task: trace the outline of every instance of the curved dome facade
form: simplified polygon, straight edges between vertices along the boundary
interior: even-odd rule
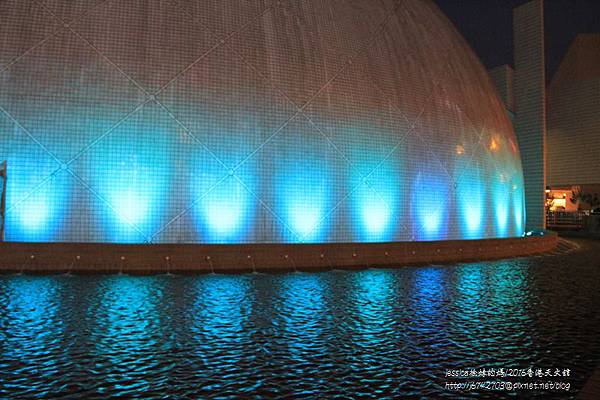
[[[0,3],[0,157],[8,160],[6,239],[16,241],[65,241],[178,243],[348,242],[465,239],[517,236],[523,235],[523,181],[520,158],[511,124],[484,68],[451,23],[429,0],[159,1],[36,1],[10,0]]]

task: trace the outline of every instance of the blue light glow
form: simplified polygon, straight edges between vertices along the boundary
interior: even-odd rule
[[[49,216],[49,204],[39,192],[32,195],[30,198],[26,200],[26,204],[19,207],[21,210],[19,217],[22,228],[34,235],[45,226]]]
[[[240,60],[227,46],[215,46],[207,57],[200,56],[208,43],[189,43],[191,30],[174,30],[169,51],[155,51],[135,38],[155,35],[156,24],[122,26],[130,35],[117,50],[106,43],[106,33],[115,27],[113,23],[86,30],[85,36],[110,58],[89,56],[96,53],[70,34],[68,43],[52,35],[15,63],[9,62],[34,39],[13,29],[2,30],[0,65],[0,161],[8,160],[6,240],[30,242],[251,244],[255,243],[353,243],[482,239],[520,234],[524,227],[524,201],[522,176],[513,190],[513,174],[523,174],[517,140],[497,94],[478,80],[487,73],[467,63],[469,75],[457,68],[445,74],[431,63],[438,57],[424,46],[407,60],[400,44],[369,60],[379,77],[367,76],[358,62],[337,74],[337,62],[329,63],[327,76],[322,76],[323,65],[297,69],[298,57],[308,56],[300,46],[297,54],[284,44],[289,42],[261,36],[238,44],[240,55],[252,57],[255,68]],[[316,29],[309,36],[320,43],[341,28],[333,25],[324,30]],[[343,40],[333,46],[340,55],[356,50],[352,40]],[[485,96],[461,96],[455,83],[462,82]],[[509,192],[492,178],[501,170],[508,174]],[[367,11],[348,8],[349,14],[327,16],[347,21]],[[147,18],[145,9],[123,5],[133,18]],[[395,23],[385,35],[402,39],[403,28]],[[29,2],[10,2],[23,8],[10,14],[27,14]],[[309,52],[308,65],[321,55],[328,47]],[[312,20],[314,10],[302,9],[297,14]],[[24,20],[24,32],[37,27],[34,20]],[[271,56],[288,52],[289,59],[274,60]],[[221,23],[237,23],[228,13]],[[463,58],[452,53],[459,68]]]
[[[113,240],[120,242],[136,242],[140,232],[148,236],[157,226],[158,215],[164,203],[164,196],[167,189],[168,179],[152,173],[150,166],[137,156],[133,155],[125,162],[121,162],[121,167],[115,176],[104,176],[101,183],[103,191],[108,192],[107,200],[111,205],[115,212],[109,227],[112,234]]]
[[[286,241],[315,242],[321,241],[326,233],[324,228],[320,222],[326,215],[326,211],[329,207],[329,195],[331,188],[327,178],[327,171],[316,168],[312,168],[301,171],[288,169],[286,174],[280,176],[278,180],[280,214],[285,215],[285,221],[296,234],[297,238],[287,236]]]
[[[69,193],[71,189],[71,182],[65,172],[59,170],[60,165],[53,157],[39,147],[20,127],[9,120],[0,111],[0,161],[7,160],[6,215],[6,240],[12,241],[35,242],[51,241],[56,239],[56,234],[60,228],[60,222],[70,205]]]
[[[363,202],[362,219],[368,233],[374,235],[381,233],[386,227],[390,218],[391,212],[387,206],[387,205],[375,199],[371,198]]]
[[[146,241],[217,243],[274,242],[308,243],[342,241],[379,242],[405,240],[408,228],[412,228],[412,240],[473,239],[522,235],[524,227],[524,208],[523,183],[517,172],[521,168],[506,161],[503,171],[491,169],[484,174],[478,166],[466,165],[459,159],[450,175],[458,178],[453,198],[449,199],[451,179],[433,160],[420,162],[406,177],[405,154],[387,154],[377,146],[349,147],[352,161],[338,157],[340,152],[304,125],[294,125],[266,145],[271,150],[250,155],[254,145],[246,144],[228,152],[222,147],[218,154],[201,145],[185,132],[159,106],[145,106],[109,134],[101,138],[72,162],[61,165],[26,135],[15,128],[6,145],[9,164],[6,238],[15,241],[106,241],[120,243],[138,243]],[[89,124],[107,124],[91,118]],[[159,236],[168,227],[174,227],[166,235]],[[302,132],[303,141],[297,142],[298,132]],[[488,175],[496,177],[489,182]]]
[[[515,236],[521,236],[524,232],[525,209],[524,200],[524,196],[521,179],[515,179],[512,186],[512,206],[514,221]]]
[[[390,223],[392,212],[389,205],[385,202],[380,194],[375,192],[371,187],[364,183],[353,192],[353,202],[359,239],[366,242],[371,242],[384,241],[389,237]],[[394,199],[391,204],[395,204]]]
[[[172,187],[175,169],[172,165],[172,155],[182,143],[187,145],[185,136],[174,135],[175,123],[158,106],[150,104],[128,119],[109,135],[93,146],[87,154],[76,161],[72,166],[75,173],[82,177],[103,200],[108,203],[107,211],[112,210],[102,218],[104,231],[111,242],[132,243],[150,240],[152,235],[159,229],[168,201],[174,197],[169,195]]]
[[[396,226],[392,222],[398,219],[399,203],[401,195],[401,183],[400,174],[392,164],[392,160],[387,160],[370,173],[368,178],[363,178],[356,170],[353,180],[363,180],[352,195],[352,199],[356,229],[358,233],[358,240],[365,242],[381,242],[393,240]],[[373,154],[373,159],[378,158]]]
[[[199,218],[199,228],[206,242],[211,243],[234,243],[243,241],[248,229],[252,228],[252,215],[255,209],[255,205],[254,198],[236,178],[232,177],[228,177],[199,201],[198,206],[201,211],[201,218]]]
[[[508,236],[507,227],[508,229],[508,220],[510,201],[510,185],[508,181],[508,177],[503,173],[498,173],[492,183],[493,187],[493,207],[495,219],[496,237],[504,237]]]
[[[298,194],[297,198],[291,201],[288,207],[288,220],[290,220],[293,227],[299,234],[302,241],[311,239],[310,235],[314,231],[323,215],[322,212],[322,208],[317,204],[313,204],[313,200],[306,196],[299,196]],[[314,232],[313,236],[318,235],[318,232]]]
[[[243,202],[234,202],[234,200],[228,198],[222,202],[215,200],[208,200],[205,209],[205,217],[213,232],[218,235],[225,235],[238,230],[244,211]]]
[[[474,164],[463,165],[463,163],[459,162],[455,173],[458,177],[458,170],[462,171],[457,186],[456,194],[461,221],[461,225],[464,239],[476,239],[481,237],[483,225],[482,223],[484,211],[485,199],[485,189],[481,171],[478,165]]]
[[[69,206],[70,200],[69,195],[71,187],[71,182],[67,173],[60,171],[42,186],[7,210],[6,223],[7,240],[20,241],[41,242],[55,240],[60,227],[59,222]],[[15,188],[14,193],[18,193],[27,187],[29,182],[27,176],[21,176],[19,170],[13,170],[8,182],[7,203],[11,201],[11,190]],[[19,188],[22,184],[25,187]]]
[[[129,187],[122,192],[114,193],[111,199],[111,203],[115,204],[118,215],[119,222],[123,224],[130,223],[137,223],[143,220],[143,218],[148,214],[148,199],[136,192]]]
[[[431,172],[427,174],[418,171],[413,187],[411,206],[413,219],[416,223],[416,234],[419,240],[433,241],[434,240],[441,240],[446,236],[447,222],[447,213],[448,193],[447,178],[439,172]]]

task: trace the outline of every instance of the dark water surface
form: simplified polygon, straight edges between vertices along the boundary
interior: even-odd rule
[[[397,269],[312,273],[136,277],[126,276],[0,276],[0,398],[101,398],[116,397],[225,398],[306,397],[321,398],[486,397],[493,398],[537,395],[541,398],[567,398],[575,395],[600,362],[600,242],[581,241],[582,249],[569,254],[447,266],[409,267]],[[570,391],[526,391],[512,392],[478,391],[474,393],[446,391],[445,383],[462,381],[444,376],[447,369],[499,368],[570,369],[569,378],[513,379],[527,382],[559,380],[570,384]]]

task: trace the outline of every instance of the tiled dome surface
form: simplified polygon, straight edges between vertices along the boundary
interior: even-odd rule
[[[256,243],[271,242],[331,242],[460,239],[521,236],[523,228],[523,182],[519,152],[509,119],[482,65],[450,22],[432,2],[421,0],[139,0],[125,1],[9,0],[0,2],[0,158],[9,161],[6,240],[23,241]]]

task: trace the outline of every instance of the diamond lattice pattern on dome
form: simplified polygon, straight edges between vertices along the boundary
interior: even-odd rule
[[[511,125],[483,67],[445,16],[428,0],[248,0],[143,0],[125,1],[8,0],[0,3],[0,159],[8,159],[6,239],[18,241],[201,243],[327,242],[427,240],[521,236],[523,228],[523,181],[520,158]]]

